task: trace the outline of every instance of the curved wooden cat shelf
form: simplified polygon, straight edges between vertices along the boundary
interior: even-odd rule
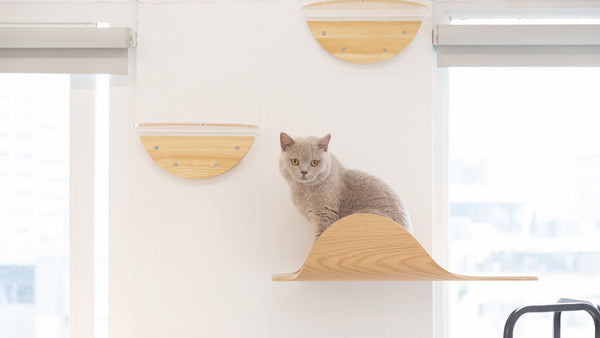
[[[213,177],[225,173],[239,163],[249,150],[254,140],[254,136],[247,133],[257,128],[257,126],[244,124],[139,124],[135,126],[142,131],[139,136],[145,150],[156,163],[168,172],[185,178],[200,179]],[[225,134],[219,133],[225,130]]]
[[[272,276],[272,281],[360,281],[383,280],[410,281],[518,281],[538,280],[536,276],[470,276],[452,273],[439,266],[414,237],[401,226],[387,218],[371,214],[355,214],[343,218],[331,225],[316,241],[304,264],[297,272],[289,274],[277,274]]]
[[[391,58],[399,53],[407,47],[417,34],[421,26],[422,18],[428,9],[426,5],[416,2],[397,0],[360,0],[356,1],[339,0],[335,1],[326,1],[310,4],[302,8],[312,35],[325,50],[334,56],[344,61],[359,64],[369,64],[381,62]]]

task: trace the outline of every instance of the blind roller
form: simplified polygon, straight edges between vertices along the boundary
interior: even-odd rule
[[[0,27],[0,72],[19,73],[70,73],[75,74],[98,73],[119,74],[126,75],[128,71],[128,48],[134,46],[134,41],[131,29],[119,27],[109,28],[81,27]]]
[[[434,44],[437,48],[437,63],[439,67],[483,67],[506,66],[600,66],[600,25],[437,25],[434,30]]]

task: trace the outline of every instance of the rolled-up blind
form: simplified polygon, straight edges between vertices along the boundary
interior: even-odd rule
[[[19,73],[60,73],[83,74],[105,73],[126,75],[128,71],[128,48],[135,45],[133,33],[130,28],[119,27],[107,28],[85,27],[0,27],[0,72]]]
[[[556,25],[439,25],[434,28],[434,44],[437,49],[437,63],[439,67],[459,67],[530,66],[600,66],[600,25],[578,24]]]

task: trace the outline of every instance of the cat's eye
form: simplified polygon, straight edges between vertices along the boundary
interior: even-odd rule
[[[318,166],[319,165],[319,161],[317,160],[312,160],[311,162],[311,166],[314,167]]]
[[[297,159],[291,159],[291,164],[295,166],[298,166],[299,164],[299,160]]]

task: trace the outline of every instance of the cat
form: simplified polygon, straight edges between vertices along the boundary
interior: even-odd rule
[[[345,169],[335,156],[328,151],[331,133],[322,138],[312,137],[298,138],[294,139],[282,131],[280,135],[281,152],[279,162],[280,172],[289,185],[293,204],[308,220],[312,224],[315,241],[334,222],[348,215],[359,213],[370,213],[389,218],[411,232],[412,228],[407,210],[392,189],[381,180],[362,171]]]

